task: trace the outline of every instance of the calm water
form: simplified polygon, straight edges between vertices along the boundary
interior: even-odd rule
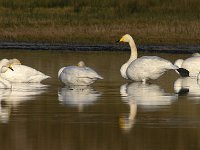
[[[23,64],[30,66],[53,77],[45,81],[41,84],[14,84],[12,90],[0,89],[0,149],[3,150],[68,150],[131,150],[135,149],[140,150],[177,150],[200,149],[200,86],[196,79],[181,79],[174,71],[169,71],[156,81],[152,81],[145,85],[138,82],[129,83],[120,76],[119,70],[121,66],[129,57],[129,52],[75,52],[53,51],[40,51],[6,50],[0,52],[0,58],[17,58],[21,60]],[[99,81],[89,87],[75,88],[69,88],[62,85],[57,78],[57,73],[60,68],[64,66],[77,64],[79,60],[85,61],[87,65],[95,69],[106,80]],[[157,55],[170,60],[173,62],[179,58],[186,58],[191,55],[140,53],[140,55]]]

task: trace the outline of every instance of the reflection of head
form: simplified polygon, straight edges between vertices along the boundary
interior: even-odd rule
[[[130,130],[133,126],[135,122],[135,118],[137,113],[137,105],[135,101],[133,99],[133,101],[129,103],[130,109],[129,115],[128,116],[126,115],[121,115],[119,120],[120,128],[125,131],[130,131]]]

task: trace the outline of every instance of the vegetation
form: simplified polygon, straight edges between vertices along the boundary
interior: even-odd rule
[[[200,44],[200,0],[128,0],[124,1],[118,0],[36,0],[0,0],[0,41],[13,41],[40,42],[85,43],[112,43],[126,33],[130,33],[134,38],[137,43],[144,44]]]

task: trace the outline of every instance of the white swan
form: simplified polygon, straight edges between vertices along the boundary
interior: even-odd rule
[[[58,74],[58,78],[66,85],[89,85],[96,81],[95,80],[99,79],[103,79],[104,78],[99,75],[92,69],[88,67],[86,67],[83,61],[80,61],[78,64],[78,66],[73,66],[63,67],[59,70]]]
[[[191,56],[193,57],[190,57],[184,60],[183,59],[179,59],[175,61],[174,65],[176,65],[181,68],[183,68],[189,71],[189,76],[192,77],[197,77],[197,75],[198,75],[200,71],[200,66],[199,68],[200,64],[200,57],[198,53],[196,53]]]
[[[11,83],[2,77],[2,74],[10,70],[14,71],[13,70],[12,67],[10,65],[9,60],[5,59],[4,59],[0,61],[0,88],[12,88],[12,87]]]
[[[11,71],[9,70],[2,74],[2,77],[11,82],[16,82],[20,83],[25,82],[33,82],[38,83],[45,79],[50,78],[50,76],[48,76],[39,71],[37,71],[37,70],[27,66],[23,65],[21,65],[20,61],[17,59],[11,59],[9,60],[14,71]]]
[[[170,61],[164,59],[156,56],[145,56],[138,58],[137,57],[137,49],[134,41],[132,37],[128,34],[124,35],[118,42],[128,42],[130,46],[131,50],[131,55],[128,61],[124,64],[122,66],[120,70],[122,77],[133,80],[137,81],[141,81],[146,82],[146,80],[151,79],[156,79],[161,76],[164,72],[171,69],[176,70],[178,70],[184,77],[185,73],[187,75],[187,71],[185,72],[185,70],[177,67],[178,66],[173,65]]]

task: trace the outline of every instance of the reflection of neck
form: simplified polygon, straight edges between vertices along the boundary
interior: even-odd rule
[[[11,83],[10,82],[6,80],[0,75],[0,82],[3,84],[4,88],[11,88]],[[2,66],[0,71],[2,74],[3,70],[2,72],[3,67]]]
[[[137,112],[137,106],[136,102],[134,102],[130,104],[130,111],[129,118],[130,120],[134,120]]]
[[[0,76],[0,82],[3,84],[4,88],[11,88],[11,83]]]

